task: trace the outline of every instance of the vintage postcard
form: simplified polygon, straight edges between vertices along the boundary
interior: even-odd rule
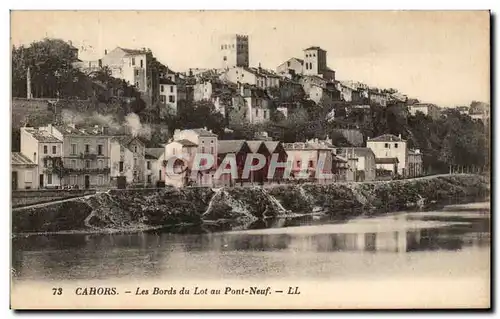
[[[491,308],[490,251],[490,11],[11,11],[11,309],[380,309]]]

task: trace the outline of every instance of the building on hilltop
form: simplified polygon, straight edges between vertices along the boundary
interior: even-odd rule
[[[327,51],[317,46],[312,46],[303,50],[303,59],[296,58],[292,58],[279,65],[276,69],[278,74],[289,77],[293,77],[296,75],[301,75],[318,76],[328,81],[335,82],[335,71],[331,69],[327,66]]]
[[[220,79],[225,82],[242,83],[256,86],[264,89],[271,88],[275,88],[279,87],[280,83],[280,77],[276,74],[259,66],[258,68],[250,67],[235,67],[228,69],[220,75]]]
[[[178,109],[177,104],[178,106],[178,93],[177,88],[178,90],[177,84],[169,78],[159,78],[159,85],[160,88],[159,93],[159,98],[160,116],[164,117],[166,114],[170,114],[174,115],[177,114]]]
[[[220,44],[218,49],[219,53],[219,59],[221,68],[226,69],[236,67],[249,67],[249,38],[245,35],[232,34],[221,37]]]
[[[303,75],[315,75],[320,76],[326,80],[333,81],[335,80],[335,71],[328,68],[327,63],[327,51],[324,50],[317,46],[314,46],[304,49],[304,62]]]
[[[293,77],[293,76],[302,74],[303,72],[304,61],[305,60],[293,57],[279,65],[276,69],[276,72],[280,75]]]
[[[408,106],[408,110],[411,115],[415,116],[418,112],[422,113],[427,116],[429,116],[434,120],[438,119],[440,117],[441,113],[439,108],[437,105],[429,103],[417,103]]]
[[[88,74],[106,67],[110,70],[112,77],[125,80],[128,84],[136,87],[145,101],[147,105],[151,105],[157,101],[158,97],[158,76],[157,71],[153,66],[155,60],[150,50],[142,49],[130,49],[118,47],[109,52],[106,49],[103,57],[96,61],[83,61],[77,65],[81,71]]]

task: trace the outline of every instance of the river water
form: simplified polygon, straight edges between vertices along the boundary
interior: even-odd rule
[[[261,280],[295,278],[321,280],[356,278],[389,278],[396,275],[410,278],[415,276],[463,278],[468,277],[489,278],[490,262],[490,215],[488,202],[446,207],[433,212],[402,212],[371,218],[360,218],[344,221],[335,221],[313,216],[256,223],[244,230],[217,232],[208,232],[202,229],[185,229],[176,233],[168,232],[147,232],[124,234],[71,234],[14,238],[12,255],[13,277],[15,281],[99,280],[128,279],[177,280],[188,279],[203,280],[238,279]]]

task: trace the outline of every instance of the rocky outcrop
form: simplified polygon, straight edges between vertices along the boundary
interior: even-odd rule
[[[488,196],[490,191],[488,178],[477,175],[445,175],[409,180],[379,182],[290,185],[280,185],[268,188],[250,187],[223,188],[215,189],[199,187],[154,189],[113,190],[82,198],[33,208],[17,209],[12,212],[13,233],[133,231],[182,225],[212,225],[216,223],[223,223],[230,228],[254,225],[259,221],[288,216],[292,214],[324,214],[336,219],[343,219],[363,215],[371,215],[411,208],[417,206],[428,206],[434,204],[476,200]]]

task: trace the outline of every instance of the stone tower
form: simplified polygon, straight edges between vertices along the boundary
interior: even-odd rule
[[[249,41],[248,36],[235,34],[231,34],[222,37],[218,48],[219,53],[219,61],[221,68],[225,69],[235,67],[249,67]]]

